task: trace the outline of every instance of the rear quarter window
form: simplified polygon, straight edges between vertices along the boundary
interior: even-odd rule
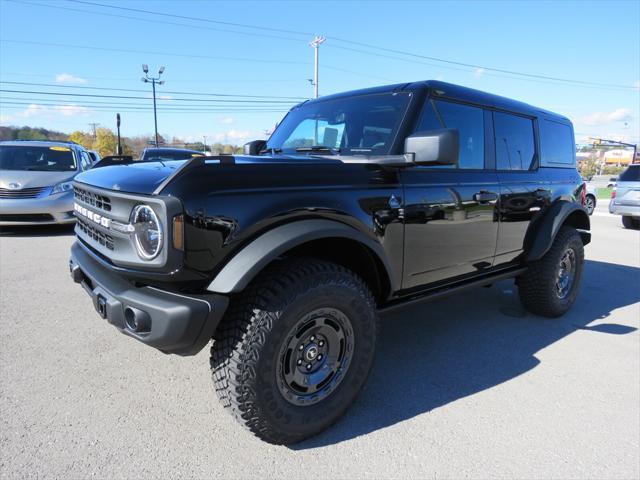
[[[640,165],[636,166],[630,166],[625,170],[621,173],[618,179],[618,182],[640,182]]]
[[[539,126],[541,150],[541,166],[571,167],[575,167],[575,144],[572,127],[569,125],[544,119],[539,120]]]

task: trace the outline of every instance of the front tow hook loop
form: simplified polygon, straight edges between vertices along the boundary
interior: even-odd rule
[[[100,294],[98,294],[97,299],[97,310],[100,316],[104,319],[106,319],[107,315],[107,302],[105,297]]]
[[[78,265],[74,265],[70,263],[70,273],[72,278],[74,282],[80,284],[83,280],[83,274],[79,266]]]

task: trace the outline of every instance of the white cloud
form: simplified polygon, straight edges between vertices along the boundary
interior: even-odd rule
[[[220,119],[220,123],[228,125],[235,123],[235,119],[232,117],[224,117]]]
[[[157,98],[161,100],[173,100],[173,97],[168,95],[159,95]]]
[[[229,130],[229,131],[221,133],[216,133],[213,138],[215,142],[222,142],[235,143],[240,144],[256,138],[261,138],[261,135],[250,131]]]
[[[65,105],[59,105],[54,107],[55,111],[60,114],[67,117],[88,113],[89,109],[85,107],[71,104]]]
[[[591,126],[607,124],[620,121],[630,121],[633,117],[629,108],[619,108],[610,112],[595,112],[583,118],[582,117],[582,122],[587,125]]]
[[[15,114],[16,117],[27,118],[46,112],[47,107],[42,105],[36,104],[31,104],[23,111],[19,112]]]
[[[55,78],[57,83],[83,84],[87,82],[87,80],[83,78],[70,74],[66,73],[60,73],[62,74],[57,74]]]
[[[13,116],[10,115],[0,114],[0,124],[3,123],[8,123],[12,121],[13,120]]]
[[[478,78],[483,76],[485,72],[485,69],[483,68],[476,68],[473,74],[475,77],[479,77]]]

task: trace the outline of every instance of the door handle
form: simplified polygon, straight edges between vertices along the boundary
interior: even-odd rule
[[[473,197],[476,202],[481,203],[487,203],[498,200],[498,196],[496,193],[484,191],[479,191],[481,192],[475,193]]]

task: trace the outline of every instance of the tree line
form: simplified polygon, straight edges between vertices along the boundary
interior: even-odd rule
[[[81,131],[74,131],[69,134],[43,128],[0,126],[0,141],[11,140],[33,140],[72,141],[81,145],[86,149],[97,151],[102,157],[115,154],[117,150],[117,136],[111,129],[103,127],[96,128],[95,134]],[[241,153],[243,147],[231,144],[215,143],[205,146],[203,142],[188,142],[175,136],[168,143],[163,135],[158,137],[162,146],[167,146],[192,149],[214,155],[224,153]],[[121,142],[124,154],[139,157],[145,148],[155,146],[155,137],[142,135],[131,137],[121,137]]]

